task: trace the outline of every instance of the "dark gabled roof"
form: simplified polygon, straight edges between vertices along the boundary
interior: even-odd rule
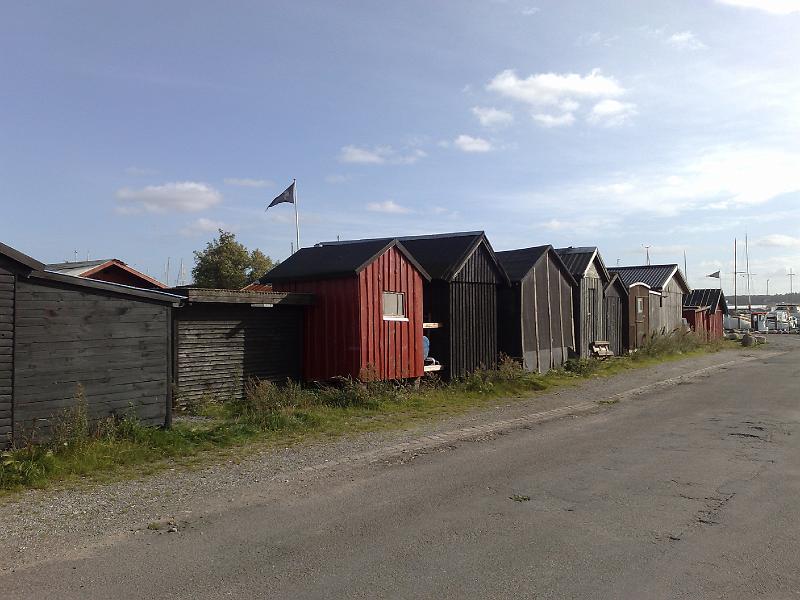
[[[13,248],[2,243],[0,243],[0,255],[4,256],[17,264],[30,270],[42,270],[45,268],[44,264],[21,252]]]
[[[673,277],[677,278],[684,288],[688,290],[688,286],[677,264],[667,264],[665,265],[650,265],[619,267],[615,267],[609,270],[612,272],[618,273],[625,284],[629,287],[636,283],[643,283],[649,286],[652,290],[660,291],[666,286]]]
[[[108,292],[120,295],[139,298],[177,305],[183,300],[182,296],[157,290],[144,289],[117,283],[113,283],[82,277],[46,271],[33,271],[28,277],[35,279],[59,283]]]
[[[604,291],[613,285],[617,285],[618,289],[622,290],[627,297],[629,294],[629,289],[628,287],[621,278],[618,273],[610,273],[611,277],[610,281],[604,286]]]
[[[505,270],[512,282],[518,282],[525,278],[538,262],[544,258],[549,252],[558,268],[564,273],[571,285],[576,285],[575,280],[571,273],[551,245],[545,245],[527,248],[495,252],[498,260]]]
[[[424,278],[430,280],[430,275],[397,239],[377,239],[360,241],[344,244],[320,245],[301,249],[266,273],[258,283],[271,283],[279,281],[325,279],[354,276],[390,248],[395,247],[414,265]]]
[[[583,277],[592,262],[596,257],[600,265],[600,273],[602,278],[607,282],[610,280],[611,276],[606,268],[601,256],[597,247],[568,247],[566,248],[560,248],[555,250],[575,279],[577,280]]]
[[[728,310],[727,303],[722,290],[711,288],[709,289],[695,289],[683,296],[683,305],[686,307],[710,307],[711,312],[715,312],[720,307],[723,313],[727,314]]]
[[[396,238],[402,243],[433,279],[452,281],[476,249],[484,242],[498,273],[503,281],[508,283],[508,278],[483,231],[474,231],[414,236],[403,236]],[[330,242],[322,242],[320,246],[343,246],[370,241],[382,241],[378,240],[361,240]]]

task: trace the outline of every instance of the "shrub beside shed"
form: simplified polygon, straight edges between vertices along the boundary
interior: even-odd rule
[[[575,342],[573,316],[572,290],[576,284],[574,279],[551,245],[497,252],[496,256],[507,273],[511,283],[510,287],[500,289],[498,303],[499,325],[499,351],[520,361],[527,370],[543,373],[560,366],[568,359],[569,351],[574,350]]]
[[[78,385],[83,388],[90,418],[95,419],[131,411],[143,422],[149,424],[168,424],[170,419],[172,370],[171,353],[171,310],[181,301],[178,296],[44,271],[44,264],[0,243],[0,436],[3,440],[22,439],[35,427],[39,436],[46,436],[53,419],[65,409],[75,404]]]
[[[191,404],[208,398],[219,399],[241,399],[246,381],[253,378],[275,381],[298,380],[302,375],[303,322],[305,308],[313,303],[313,298],[310,294],[183,288],[176,288],[175,293],[182,295],[185,299],[181,307],[175,311],[174,367],[177,404]]]
[[[403,244],[395,240],[380,239],[301,249],[267,273],[259,282],[272,285],[275,291],[314,294],[314,302],[306,312],[304,323],[303,362],[303,377],[308,380],[325,380],[335,377],[344,376],[369,380],[389,380],[421,377],[424,371],[422,312],[423,300],[423,281],[429,280],[429,275]]]

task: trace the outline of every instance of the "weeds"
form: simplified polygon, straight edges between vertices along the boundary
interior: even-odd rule
[[[76,388],[73,404],[50,423],[46,432],[35,425],[17,447],[0,453],[0,490],[44,485],[48,482],[93,474],[108,474],[145,464],[151,471],[168,459],[186,459],[201,453],[239,446],[253,440],[285,444],[305,434],[340,435],[345,432],[366,431],[401,426],[410,420],[457,413],[479,406],[495,398],[524,397],[553,386],[569,385],[583,377],[612,374],[649,360],[700,350],[717,351],[727,342],[706,343],[690,333],[674,332],[669,334],[650,336],[635,355],[606,361],[571,359],[564,367],[543,375],[527,371],[517,360],[503,356],[496,369],[480,369],[466,377],[445,383],[435,375],[424,377],[419,386],[369,379],[365,381],[342,378],[329,385],[310,387],[291,381],[279,384],[264,380],[246,381],[241,397],[217,398],[206,397],[187,411],[206,418],[176,424],[168,430],[146,426],[140,422],[132,408],[122,414],[97,420],[91,420],[85,392],[81,385]]]

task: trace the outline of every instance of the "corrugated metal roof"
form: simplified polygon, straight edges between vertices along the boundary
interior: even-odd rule
[[[46,264],[46,270],[66,274],[78,275],[91,268],[110,262],[116,259],[99,259],[99,260],[67,262],[50,264]]]
[[[597,251],[597,247],[569,247],[555,250],[569,271],[576,278],[582,277],[585,273]]]
[[[668,264],[664,265],[646,265],[638,266],[616,267],[609,269],[609,272],[618,273],[625,284],[629,286],[635,283],[644,283],[649,286],[654,290],[660,291],[669,281],[675,273],[679,272],[677,264]]]
[[[718,306],[722,308],[723,313],[727,313],[727,304],[722,290],[711,288],[709,289],[693,289],[689,294],[684,294],[683,305],[687,307],[711,307],[711,311],[716,311]]]
[[[349,243],[318,245],[313,247],[303,248],[276,266],[260,279],[258,283],[265,284],[280,281],[345,277],[354,275],[394,245],[409,260],[425,279],[430,278],[427,272],[401,243],[394,239],[375,239]]]

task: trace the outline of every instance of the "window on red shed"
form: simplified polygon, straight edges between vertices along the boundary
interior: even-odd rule
[[[398,319],[406,317],[405,308],[404,293],[392,292],[383,292],[383,317],[387,319]]]

